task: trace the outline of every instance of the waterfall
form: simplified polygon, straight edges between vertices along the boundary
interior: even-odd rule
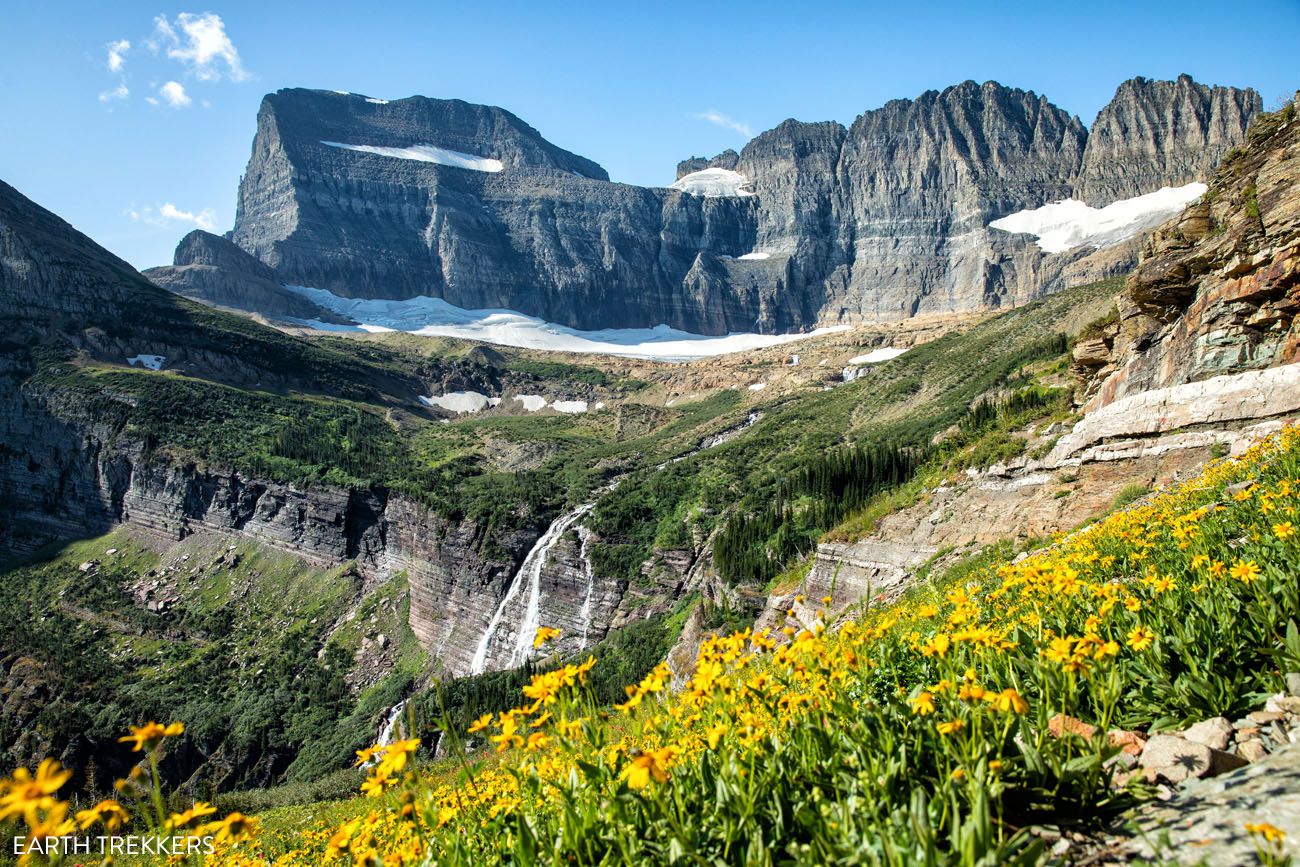
[[[591,620],[591,609],[595,586],[595,577],[589,554],[589,547],[594,534],[585,527],[578,527],[577,531],[580,539],[580,557],[582,561],[587,582],[586,592],[580,610],[579,615],[582,626],[581,639],[579,651],[586,650],[588,643],[588,636]]]
[[[541,573],[551,549],[571,526],[595,506],[593,502],[584,504],[558,518],[535,544],[516,573],[506,594],[497,608],[477,646],[470,668],[470,674],[478,674],[487,670],[491,646],[511,605],[517,600],[527,582],[529,594],[511,653],[509,667],[521,664],[530,654],[540,615]]]
[[[398,724],[400,723],[402,716],[409,701],[409,696],[393,707],[386,716],[378,734],[376,742],[376,746],[388,746],[394,742]],[[376,763],[377,759],[373,759],[365,765],[368,767]]]

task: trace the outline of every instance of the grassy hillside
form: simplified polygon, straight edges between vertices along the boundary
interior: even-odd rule
[[[313,778],[348,764],[343,758],[375,734],[378,717],[400,697],[423,666],[424,653],[407,627],[403,577],[362,596],[359,577],[349,564],[322,570],[257,545],[194,537],[161,553],[123,532],[70,544],[5,575],[0,585],[0,641],[11,689],[28,694],[24,707],[12,704],[0,722],[0,742],[31,749],[41,742],[68,748],[84,761],[94,757],[84,786],[102,792],[135,758],[115,741],[129,723],[179,713],[189,722],[189,748],[165,767],[170,788],[186,783],[201,797],[234,786]],[[394,644],[392,673],[355,697],[347,686],[360,640],[367,634],[386,634]]]
[[[740,632],[704,643],[696,672],[681,692],[669,691],[663,671],[650,672],[612,716],[594,710],[586,666],[559,663],[532,676],[516,707],[473,724],[471,737],[488,739],[485,752],[422,767],[409,756],[415,742],[394,744],[367,776],[368,798],[268,813],[259,828],[241,820],[210,864],[408,863],[431,857],[441,864],[588,863],[828,864],[1036,863],[1044,851],[1028,826],[1047,823],[1086,829],[1126,803],[1152,796],[1139,775],[1122,782],[1112,758],[1134,731],[1151,734],[1214,715],[1238,716],[1283,686],[1283,672],[1300,668],[1300,597],[1293,564],[1300,552],[1300,429],[1289,428],[1242,456],[1208,466],[1201,476],[1013,561],[1010,545],[930,579],[892,608],[871,610],[830,630],[821,621],[789,623],[781,636]]]
[[[592,553],[601,570],[635,581],[653,546],[684,546],[692,536],[708,536],[725,513],[755,513],[766,507],[801,472],[829,451],[848,446],[923,449],[935,435],[960,421],[979,397],[1003,386],[1028,363],[1061,357],[1067,349],[1065,338],[1108,309],[1122,281],[1115,279],[1072,289],[982,322],[970,330],[915,347],[895,360],[873,367],[864,378],[826,391],[814,390],[761,407],[763,419],[734,440],[665,467],[651,466],[634,473],[596,507],[590,526],[604,538]],[[797,534],[805,547],[830,526],[809,519],[817,510],[804,508],[789,522],[781,523],[771,534]],[[758,540],[756,544],[782,550],[789,548],[775,538]]]

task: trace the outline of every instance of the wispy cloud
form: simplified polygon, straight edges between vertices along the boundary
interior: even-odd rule
[[[747,123],[736,120],[714,109],[709,110],[695,114],[696,118],[726,129],[734,131],[747,137],[752,137],[753,134],[750,127]]]
[[[192,105],[192,99],[186,92],[184,86],[175,80],[164,83],[159,89],[159,94],[163,102],[170,107],[180,109]]]
[[[199,81],[215,81],[224,78],[237,82],[247,80],[250,76],[243,67],[238,51],[226,31],[224,21],[216,13],[206,12],[201,14],[181,13],[171,22],[164,16],[156,16],[154,32],[146,44],[153,51],[165,51],[166,57],[183,63]]]
[[[107,44],[106,48],[107,52],[107,58],[106,65],[109,72],[116,73],[120,73],[124,67],[125,61],[125,56],[131,47],[130,41],[126,39],[119,39]]]
[[[190,225],[211,232],[215,226],[215,212],[210,208],[195,212],[185,211],[178,208],[171,202],[166,202],[157,207],[147,206],[140,208],[131,207],[126,213],[133,222],[141,222],[158,226],[166,226],[178,223]]]
[[[182,12],[171,18],[163,14],[154,17],[152,30],[142,40],[118,39],[105,44],[107,71],[117,78],[117,85],[99,93],[98,98],[110,111],[113,103],[126,101],[130,95],[127,59],[130,53],[133,72],[143,61],[146,75],[157,76],[143,89],[145,101],[152,106],[179,109],[191,106],[197,98],[206,109],[210,102],[191,93],[198,83],[206,84],[220,81],[243,82],[252,77],[246,69],[221,17],[213,12],[198,13]],[[140,46],[147,50],[147,54],[139,51]],[[166,82],[160,86],[158,79]]]
[[[129,90],[124,83],[119,83],[116,87],[103,91],[98,94],[98,100],[103,103],[126,99],[129,94]]]

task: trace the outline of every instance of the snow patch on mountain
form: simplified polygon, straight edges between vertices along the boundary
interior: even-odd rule
[[[904,354],[907,350],[902,348],[886,347],[881,347],[864,354],[849,359],[848,364],[853,365],[872,364],[881,363],[895,358]]]
[[[744,188],[748,181],[743,175],[736,171],[719,168],[708,168],[702,170],[686,174],[671,185],[672,189],[678,190],[686,193],[708,197],[741,197],[754,195],[754,193]]]
[[[332,147],[396,158],[411,160],[477,171],[493,173],[501,172],[504,167],[501,161],[491,158],[478,156],[425,144],[419,144],[406,147],[395,147],[349,144],[322,140],[322,144]]]
[[[1208,188],[1204,183],[1195,182],[1179,187],[1165,187],[1153,193],[1118,201],[1099,209],[1077,200],[1067,199],[1032,209],[1023,210],[991,222],[988,226],[1002,231],[1035,235],[1039,248],[1048,253],[1059,253],[1083,246],[1102,248],[1119,243],[1143,231],[1156,227],[1202,196]]]
[[[166,357],[161,355],[141,354],[126,359],[128,365],[134,367],[138,365],[144,368],[155,371],[160,370],[165,362]]]
[[[289,285],[285,287],[328,310],[353,321],[357,325],[339,325],[316,320],[293,320],[321,331],[399,331],[428,336],[450,337],[531,349],[624,356],[660,360],[687,360],[773,346],[813,336],[844,331],[848,326],[834,326],[797,334],[767,335],[741,332],[722,336],[697,335],[661,325],[650,328],[610,329],[583,331],[555,324],[507,309],[466,310],[429,296],[400,300],[347,298],[319,289]]]

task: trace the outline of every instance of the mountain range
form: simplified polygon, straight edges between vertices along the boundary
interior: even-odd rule
[[[392,101],[333,91],[285,89],[264,97],[248,166],[240,183],[236,222],[227,239],[197,231],[181,241],[172,266],[150,269],[146,276],[167,288],[207,302],[279,316],[339,321],[286,286],[326,290],[334,297],[402,300],[428,295],[464,309],[509,309],[582,330],[664,325],[699,334],[797,331],[820,325],[1014,306],[1064,286],[1125,272],[1137,258],[1133,234],[1170,216],[1197,195],[1222,155],[1241,142],[1262,101],[1255,90],[1202,85],[1183,75],[1175,81],[1126,80],[1090,128],[1035,92],[970,81],[867,111],[851,123],[785,121],[736,151],[682,161],[672,187],[642,187],[612,182],[599,164],[552,145],[524,121],[501,108],[417,96]],[[1130,217],[1107,236],[1048,246],[1033,235],[989,226],[994,222],[1040,209],[1066,198],[1075,200],[1074,222],[1113,218],[1115,203]],[[1161,210],[1139,199],[1164,188],[1184,190]]]

